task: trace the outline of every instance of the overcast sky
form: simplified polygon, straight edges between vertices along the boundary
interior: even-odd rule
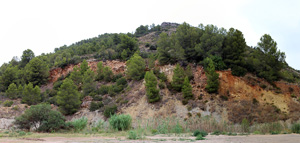
[[[85,39],[94,37],[104,33],[121,33],[134,32],[139,25],[161,24],[163,21],[181,23],[185,21],[193,26],[197,26],[201,23],[205,24],[211,24],[228,29],[231,27],[238,29],[243,32],[246,41],[249,46],[256,46],[261,36],[266,33],[271,35],[277,43],[280,50],[285,52],[287,57],[286,60],[293,68],[300,69],[300,35],[300,0],[197,0],[150,0],[146,1],[142,0],[80,0],[25,0],[1,0],[0,5],[0,65],[11,60],[13,56],[21,57],[23,51],[27,49],[32,49],[37,56],[43,53],[53,52],[55,48],[65,45],[69,45],[75,42]]]

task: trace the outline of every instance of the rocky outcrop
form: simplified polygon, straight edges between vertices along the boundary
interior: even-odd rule
[[[50,70],[50,76],[49,83],[52,83],[56,81],[62,76],[66,76],[74,70],[72,69],[76,66],[80,66],[81,63],[80,63],[76,65],[69,65],[63,68],[57,68]],[[107,66],[111,68],[114,74],[123,73],[125,72],[126,64],[126,63],[121,61],[115,60],[111,60],[113,61],[106,60],[108,61],[103,61],[103,66]],[[99,61],[92,60],[88,60],[88,64],[92,71],[93,70],[95,73],[97,69],[97,64]]]

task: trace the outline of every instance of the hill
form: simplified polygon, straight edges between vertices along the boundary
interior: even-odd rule
[[[2,122],[1,128],[6,128],[10,126],[15,117],[20,115],[31,105],[42,103],[52,103],[52,108],[63,112],[68,120],[86,116],[90,122],[109,118],[109,114],[122,113],[131,115],[135,123],[149,119],[174,117],[185,121],[207,116],[212,118],[218,122],[241,123],[246,118],[251,124],[281,121],[296,122],[300,117],[300,103],[299,72],[288,66],[285,60],[285,54],[277,49],[277,45],[270,35],[263,35],[257,47],[250,47],[246,45],[242,32],[233,28],[229,30],[212,25],[193,27],[186,23],[181,24],[171,23],[162,23],[161,25],[139,26],[134,34],[104,34],[93,38],[80,41],[68,46],[57,47],[54,53],[43,54],[36,57],[30,49],[24,51],[21,61],[13,59],[8,63],[1,66],[0,71],[1,82],[0,86],[2,103],[6,101],[14,101],[10,108],[1,105],[0,117]],[[68,114],[62,102],[57,100],[64,96],[62,87],[65,83],[70,78],[79,95],[80,107],[74,107],[75,112]],[[198,128],[191,123],[190,129]],[[148,72],[149,78],[143,77]]]

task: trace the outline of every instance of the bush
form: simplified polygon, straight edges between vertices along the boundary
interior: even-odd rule
[[[205,137],[204,139],[200,133],[196,138],[196,140],[205,140]]]
[[[295,133],[300,134],[300,123],[296,124],[293,124],[292,127],[292,132]]]
[[[112,86],[102,85],[97,91],[98,94],[103,95],[108,94],[109,90],[111,87]]]
[[[109,123],[112,128],[118,130],[127,130],[131,127],[131,123],[132,119],[130,115],[126,115],[123,114],[119,115],[115,115],[111,116],[110,120],[109,118]]]
[[[110,116],[115,114],[117,110],[117,106],[115,105],[109,105],[111,106],[106,106],[104,110],[104,116],[107,118],[111,117]]]
[[[194,131],[193,136],[196,136],[201,135],[203,137],[207,136],[209,134],[205,131],[201,131],[198,130]]]
[[[81,117],[81,118],[73,120],[74,121],[70,121],[68,124],[72,127],[70,128],[73,128],[75,132],[77,132],[83,130],[85,127],[86,129],[87,123],[88,121],[86,117]]]
[[[100,109],[102,106],[103,108],[103,103],[101,102],[91,102],[90,108],[89,109],[90,111],[94,111]]]
[[[97,95],[95,96],[94,96],[93,100],[96,101],[102,101],[103,100],[102,96]]]
[[[134,140],[139,139],[138,135],[137,135],[136,131],[131,130],[131,131],[128,132],[128,139]]]
[[[41,104],[37,105],[34,105],[25,111],[25,113],[18,117],[16,119],[14,123],[17,127],[21,129],[25,129],[29,130],[30,128],[34,128],[38,130],[38,131],[49,132],[56,131],[66,127],[64,116],[59,112],[57,111],[51,110],[51,106],[48,104]]]
[[[11,107],[11,106],[13,103],[13,101],[6,100],[3,104],[5,108],[6,107]]]
[[[249,122],[245,117],[242,121],[241,125],[242,127],[243,132],[249,132],[250,127]]]

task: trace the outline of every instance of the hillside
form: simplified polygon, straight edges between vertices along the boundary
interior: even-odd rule
[[[67,121],[85,116],[91,123],[101,119],[106,120],[105,110],[115,105],[116,113],[132,115],[133,126],[150,119],[154,119],[174,117],[178,119],[186,121],[206,116],[211,117],[218,122],[226,122],[234,124],[241,124],[243,119],[247,119],[251,124],[284,121],[291,123],[300,120],[300,88],[299,83],[300,73],[291,67],[284,61],[285,55],[277,49],[276,44],[269,35],[264,35],[258,47],[251,47],[247,46],[241,32],[233,29],[227,30],[212,25],[193,27],[187,24],[164,23],[156,26],[140,26],[134,34],[105,34],[75,43],[69,46],[64,46],[55,49],[55,52],[35,57],[33,52],[29,50],[23,52],[21,61],[12,60],[9,64],[3,64],[0,69],[1,83],[1,94],[0,99],[2,103],[13,100],[13,104],[9,107],[0,106],[0,129],[12,127],[12,121],[32,105],[43,103],[49,103],[53,109],[60,111],[65,114]],[[63,104],[56,98],[63,96],[61,91],[66,79],[71,79],[80,100],[80,106],[73,112],[69,114],[62,110]],[[159,100],[150,103],[149,88],[144,74],[152,72],[155,77],[155,88],[158,92]],[[33,84],[31,88],[39,88],[40,92],[36,95],[37,101],[32,102],[34,96],[24,99],[28,95],[23,91],[28,90],[30,84]],[[183,85],[183,80],[186,76],[191,87],[192,98],[186,98]],[[182,76],[179,92],[175,88],[174,78],[177,73],[176,67],[180,67]],[[212,83],[214,88],[217,80],[216,92],[210,92],[207,87]],[[95,102],[98,108],[92,111],[90,107]],[[263,50],[270,43],[274,45],[271,49]],[[211,81],[213,74],[217,75],[216,79]],[[236,41],[234,36],[241,39]],[[151,94],[156,93],[152,89]],[[142,75],[136,79],[138,74]],[[191,126],[190,129],[197,128]]]

